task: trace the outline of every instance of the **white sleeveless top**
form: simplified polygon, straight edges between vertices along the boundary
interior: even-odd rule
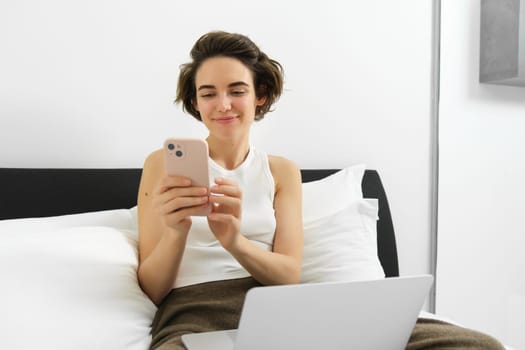
[[[272,250],[276,224],[273,205],[275,188],[273,176],[270,171],[268,158],[265,153],[250,147],[250,151],[242,164],[234,170],[226,170],[211,159],[209,159],[209,168],[210,184],[214,184],[214,178],[221,177],[234,180],[242,190],[242,204],[241,233],[254,243],[269,251]],[[251,276],[229,252],[224,249],[208,227],[207,217],[192,217],[192,225],[188,235],[185,249],[174,286],[176,288],[205,282],[246,277]]]

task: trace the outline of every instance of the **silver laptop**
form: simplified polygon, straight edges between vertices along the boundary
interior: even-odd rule
[[[253,288],[247,293],[242,312],[238,330],[233,330],[188,334],[182,336],[182,341],[188,350],[275,350],[342,349],[377,350],[381,349],[396,350],[404,350],[411,334],[419,313],[427,296],[434,279],[431,275],[418,275],[419,276],[400,277],[369,281],[305,284],[259,287]]]

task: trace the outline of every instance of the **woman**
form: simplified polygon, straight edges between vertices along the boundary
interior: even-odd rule
[[[179,78],[176,102],[182,102],[184,109],[206,126],[209,132],[206,140],[209,147],[210,174],[214,181],[209,194],[205,188],[192,187],[187,179],[166,175],[163,150],[153,152],[145,161],[138,197],[139,221],[139,281],[144,291],[159,307],[153,323],[151,349],[184,349],[179,336],[185,333],[237,328],[245,292],[256,285],[299,283],[302,251],[301,180],[299,168],[284,158],[267,155],[251,145],[249,139],[251,126],[254,120],[261,120],[281,94],[283,80],[281,66],[258,49],[252,41],[243,35],[220,32],[212,32],[200,37],[191,51],[192,62],[182,66]],[[503,349],[502,345],[490,336],[443,322],[419,318],[407,346],[409,350],[434,349]],[[201,211],[204,206],[210,206],[213,211],[206,217],[191,216]]]
[[[255,120],[261,120],[281,94],[283,82],[282,69],[279,63],[269,58],[246,36],[222,32],[212,32],[202,36],[191,50],[192,62],[181,66],[176,102],[182,102],[184,109],[205,125],[209,133],[206,139],[209,148],[210,176],[214,182],[208,193],[206,188],[192,187],[188,179],[166,175],[162,150],[155,151],[145,160],[138,198],[139,222],[139,282],[146,294],[159,306],[152,328],[152,349],[183,349],[179,338],[184,333],[237,327],[244,296],[248,289],[258,285],[299,283],[302,251],[301,180],[299,168],[290,161],[281,157],[267,155],[250,144],[250,128]],[[206,217],[191,216],[209,204],[213,211]]]

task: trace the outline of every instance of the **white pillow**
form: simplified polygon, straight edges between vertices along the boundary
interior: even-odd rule
[[[376,227],[378,208],[377,199],[362,199],[361,184],[365,166],[360,165],[347,168],[326,178],[321,180],[303,184],[303,211],[304,245],[301,282],[306,283],[379,279],[385,277],[377,252],[377,234]]]
[[[149,332],[156,307],[140,289],[137,279],[137,235],[135,231],[125,227],[132,227],[131,214],[125,210],[118,210],[47,218],[6,220],[0,221],[0,268],[1,288],[0,309],[2,313],[0,320],[0,348],[11,349],[32,348],[61,350],[72,349],[143,350],[148,349],[151,339]]]
[[[55,231],[56,229],[83,226],[105,226],[126,229],[132,229],[137,226],[134,223],[133,209],[116,209],[114,210],[108,210],[75,214],[48,217],[34,218],[28,218],[4,220],[0,220],[0,235],[9,234],[15,235],[19,233],[32,232],[40,232]]]
[[[316,218],[320,218],[333,213],[345,207],[350,203],[355,200],[363,198],[361,183],[365,169],[365,164],[350,166],[320,180],[302,184],[303,198],[303,216],[307,221]]]

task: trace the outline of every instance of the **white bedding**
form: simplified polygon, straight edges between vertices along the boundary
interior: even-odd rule
[[[136,212],[135,208],[32,219],[0,220],[0,349],[89,350],[146,350],[150,342],[150,325],[157,308],[140,289],[136,274],[138,262]],[[364,165],[347,169],[335,177],[304,185],[305,258],[303,266],[304,282],[321,282],[325,280],[382,278],[383,274],[377,256],[374,223],[377,217],[377,203],[363,202],[360,186]],[[352,217],[360,224],[349,225],[342,220],[336,220],[342,209],[346,211],[345,217]],[[333,199],[328,207],[319,199],[323,194]],[[422,317],[452,321],[422,311]],[[326,235],[329,231],[332,244],[321,244]],[[334,200],[333,192],[346,194]],[[355,196],[347,196],[353,187]],[[327,232],[327,222],[334,224]]]
[[[141,350],[147,349],[150,342],[150,324],[156,308],[139,287],[136,276],[137,260],[136,232],[131,225],[130,211],[113,211],[95,214],[86,214],[48,219],[12,220],[0,221],[0,274],[1,278],[0,319],[0,349],[45,349],[62,350],[71,349],[82,350],[86,349]]]

